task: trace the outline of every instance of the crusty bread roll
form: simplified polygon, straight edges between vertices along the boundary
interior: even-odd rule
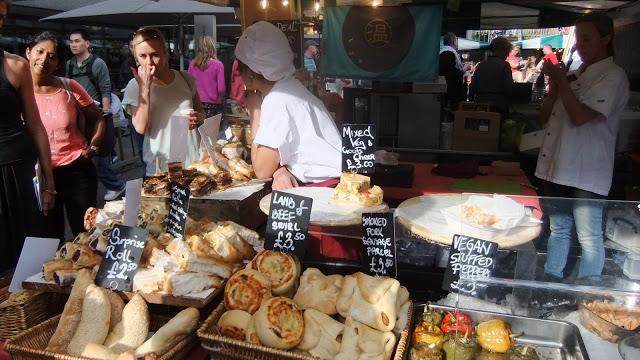
[[[350,316],[355,320],[363,323],[375,329],[382,331],[390,331],[394,328],[397,317],[397,304],[396,304],[400,283],[395,279],[384,277],[375,277],[359,272],[354,274],[345,276],[342,288],[337,301],[336,307],[341,316],[345,317]]]
[[[231,264],[226,262],[210,258],[201,257],[190,252],[188,253],[183,253],[178,260],[180,268],[185,271],[205,273],[216,275],[223,278],[230,278],[232,268]]]
[[[212,230],[204,235],[202,239],[207,242],[210,248],[214,251],[215,257],[229,263],[233,263],[240,262],[243,258],[243,254],[232,244],[231,240],[227,238],[227,236],[216,229]]]
[[[164,325],[149,339],[136,349],[135,354],[136,358],[144,357],[147,354],[152,353],[161,356],[176,343],[180,341],[196,328],[199,318],[199,311],[191,307],[182,311]]]
[[[350,317],[346,317],[341,345],[339,353],[335,356],[335,360],[373,359],[390,360],[395,345],[396,337],[392,332],[382,332],[371,328],[354,320]]]
[[[84,245],[82,245],[72,242],[65,242],[62,246],[57,252],[57,254],[56,258],[60,259],[71,260],[74,253],[76,249]]]
[[[221,286],[222,281],[218,276],[201,273],[172,273],[174,272],[165,274],[163,290],[164,291],[175,296],[183,296],[193,292],[197,292]]]
[[[293,289],[300,275],[300,266],[295,255],[286,254],[277,251],[265,250],[261,250],[246,267],[258,271],[268,277],[271,282],[271,290],[274,295],[283,295]]]
[[[309,309],[304,312],[304,334],[303,339],[300,343],[297,348],[301,350],[306,351],[312,355],[320,358],[331,360],[340,350],[344,325],[325,314],[319,311],[313,309]]]
[[[219,232],[228,241],[237,249],[245,260],[252,259],[256,253],[252,245],[243,239],[237,232],[235,227],[229,224],[221,224],[216,227],[215,231]]]
[[[115,326],[121,321],[125,304],[121,297],[116,293],[112,291],[107,291],[107,293],[111,307],[111,313],[110,320],[109,331],[112,331]]]
[[[84,300],[82,306],[82,312],[81,319],[76,329],[75,333],[68,346],[67,351],[70,355],[77,356],[81,355],[86,345],[90,343],[103,344],[106,338],[109,330],[111,307],[106,289],[91,284],[87,288]]]
[[[264,245],[264,241],[260,239],[260,237],[257,232],[246,227],[231,221],[222,221],[218,223],[224,226],[228,225],[233,227],[240,237],[241,237],[247,242],[253,246],[260,246]]]
[[[81,354],[81,356],[93,359],[102,360],[118,360],[119,354],[113,351],[107,347],[103,345],[94,343],[90,343],[86,345]]]
[[[146,340],[150,324],[150,318],[147,305],[145,301],[140,295],[135,294],[123,309],[121,319],[108,335],[104,343],[104,345],[117,354],[136,349]]]
[[[165,274],[163,270],[159,268],[157,269],[155,268],[151,269],[139,268],[136,272],[133,279],[133,291],[136,292],[138,291],[147,294],[159,291],[162,286],[164,279]]]
[[[300,279],[300,285],[293,299],[301,309],[314,309],[329,315],[333,315],[337,313],[336,304],[342,286],[343,276],[337,275],[326,276],[319,270],[315,268],[307,268],[302,275]]]
[[[53,274],[53,280],[57,285],[61,287],[65,287],[73,285],[78,274],[78,270],[72,269],[65,269],[63,270],[56,270]]]
[[[81,318],[83,302],[88,285],[93,284],[93,279],[91,276],[90,271],[86,269],[81,269],[78,274],[55,331],[48,344],[46,350],[54,352],[65,352],[67,346],[74,335]]]
[[[257,271],[249,269],[244,269],[237,272],[228,279],[224,292],[224,297],[226,308],[232,310],[234,309],[243,310],[253,314],[257,311],[264,300],[271,297],[271,282],[264,275]]]
[[[54,275],[55,271],[64,270],[70,270],[73,268],[73,264],[70,260],[62,259],[53,259],[55,260],[50,260],[43,263],[42,273],[45,280],[50,281],[54,281]]]
[[[164,247],[159,243],[157,241],[154,237],[148,237],[140,259],[140,265],[144,266],[150,264],[150,259],[152,256],[154,250],[162,250]]]
[[[280,349],[291,349],[297,346],[301,342],[304,335],[304,322],[302,312],[298,307],[291,299],[281,296],[268,299],[264,301],[254,316],[256,331],[261,343],[265,345]]]
[[[217,325],[222,335],[238,340],[245,341],[248,336],[248,329],[250,324],[253,320],[252,315],[245,311],[241,310],[229,310],[222,315],[218,321]]]
[[[175,271],[180,269],[177,258],[160,249],[154,248],[152,252],[151,256],[149,260],[149,264],[153,266],[154,268],[163,270],[164,271]]]
[[[82,245],[75,249],[72,257],[73,267],[74,269],[87,268],[92,268],[97,265],[101,263],[102,259],[101,255],[96,253],[87,245]]]

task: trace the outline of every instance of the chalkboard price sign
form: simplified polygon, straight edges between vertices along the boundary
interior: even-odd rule
[[[294,56],[294,66],[298,69],[303,67],[302,57],[303,52],[302,45],[303,47],[302,41],[303,37],[302,28],[301,24],[299,20],[270,20],[270,22],[283,32],[287,38],[293,52]]]
[[[493,242],[462,235],[454,235],[446,270],[444,276],[442,288],[448,291],[461,293],[472,296],[482,296],[486,288],[486,284],[477,284],[473,279],[490,278],[495,267],[496,261],[495,257],[498,249],[498,244]]]
[[[190,193],[190,189],[176,182],[170,182],[170,196],[169,211],[166,223],[166,231],[174,237],[177,238],[183,238],[185,230],[187,216],[189,205]]]
[[[280,191],[273,191],[271,201],[265,237],[265,249],[295,254],[301,259],[304,255],[313,199]]]
[[[366,174],[374,172],[375,166],[376,134],[374,125],[352,124],[346,124],[342,126],[342,171],[346,172]]]
[[[376,276],[382,276],[397,277],[396,246],[394,232],[394,226],[393,213],[363,213],[362,217],[363,267],[368,274]]]
[[[100,286],[116,291],[132,291],[133,278],[137,270],[139,262],[147,240],[148,233],[146,229],[121,225],[114,225],[109,238],[109,242],[103,255],[103,259],[96,276],[96,283]]]

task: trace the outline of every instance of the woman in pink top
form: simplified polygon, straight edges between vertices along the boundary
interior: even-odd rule
[[[188,71],[196,80],[197,91],[204,108],[207,118],[223,112],[223,102],[226,90],[225,86],[224,71],[224,66],[222,62],[217,59],[216,52],[215,42],[213,38],[209,36],[201,36],[197,42],[197,50],[195,59],[190,62]]]
[[[104,131],[105,123],[100,111],[84,88],[74,80],[59,78],[54,75],[60,64],[57,37],[49,32],[43,32],[32,41],[25,52],[29,61],[36,102],[40,115],[48,136],[50,145],[56,196],[54,209],[49,212],[46,219],[49,236],[63,239],[64,235],[64,210],[66,210],[74,236],[83,231],[83,222],[84,214],[89,207],[96,206],[97,184],[96,171],[91,159],[98,150]],[[95,123],[94,132],[89,140],[83,134],[78,125],[78,108],[83,112],[88,127]],[[65,90],[65,83],[67,84],[70,91]]]

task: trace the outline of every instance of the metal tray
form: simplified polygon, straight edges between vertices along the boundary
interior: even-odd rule
[[[519,316],[467,309],[431,304],[431,308],[446,311],[457,311],[462,312],[470,316],[475,324],[484,321],[494,319],[500,319],[510,324],[513,333],[523,333],[515,339],[517,344],[534,346],[541,359],[550,360],[560,359],[565,360],[590,360],[579,330],[577,326],[568,322],[556,320],[539,319]],[[414,307],[414,324],[418,323],[424,310],[424,304]]]

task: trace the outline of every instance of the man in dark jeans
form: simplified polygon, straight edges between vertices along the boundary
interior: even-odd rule
[[[70,49],[74,56],[68,60],[65,67],[66,77],[76,80],[84,87],[92,98],[101,105],[104,114],[110,114],[111,100],[111,85],[108,68],[105,62],[96,55],[90,52],[90,40],[86,31],[80,29],[70,32]],[[98,156],[95,157],[97,173],[99,179],[108,190],[103,199],[109,202],[119,197],[125,191],[125,183],[111,168],[111,154],[113,150],[114,138],[113,122],[111,117],[104,117],[107,122],[107,129],[103,143],[104,148],[98,149]]]

